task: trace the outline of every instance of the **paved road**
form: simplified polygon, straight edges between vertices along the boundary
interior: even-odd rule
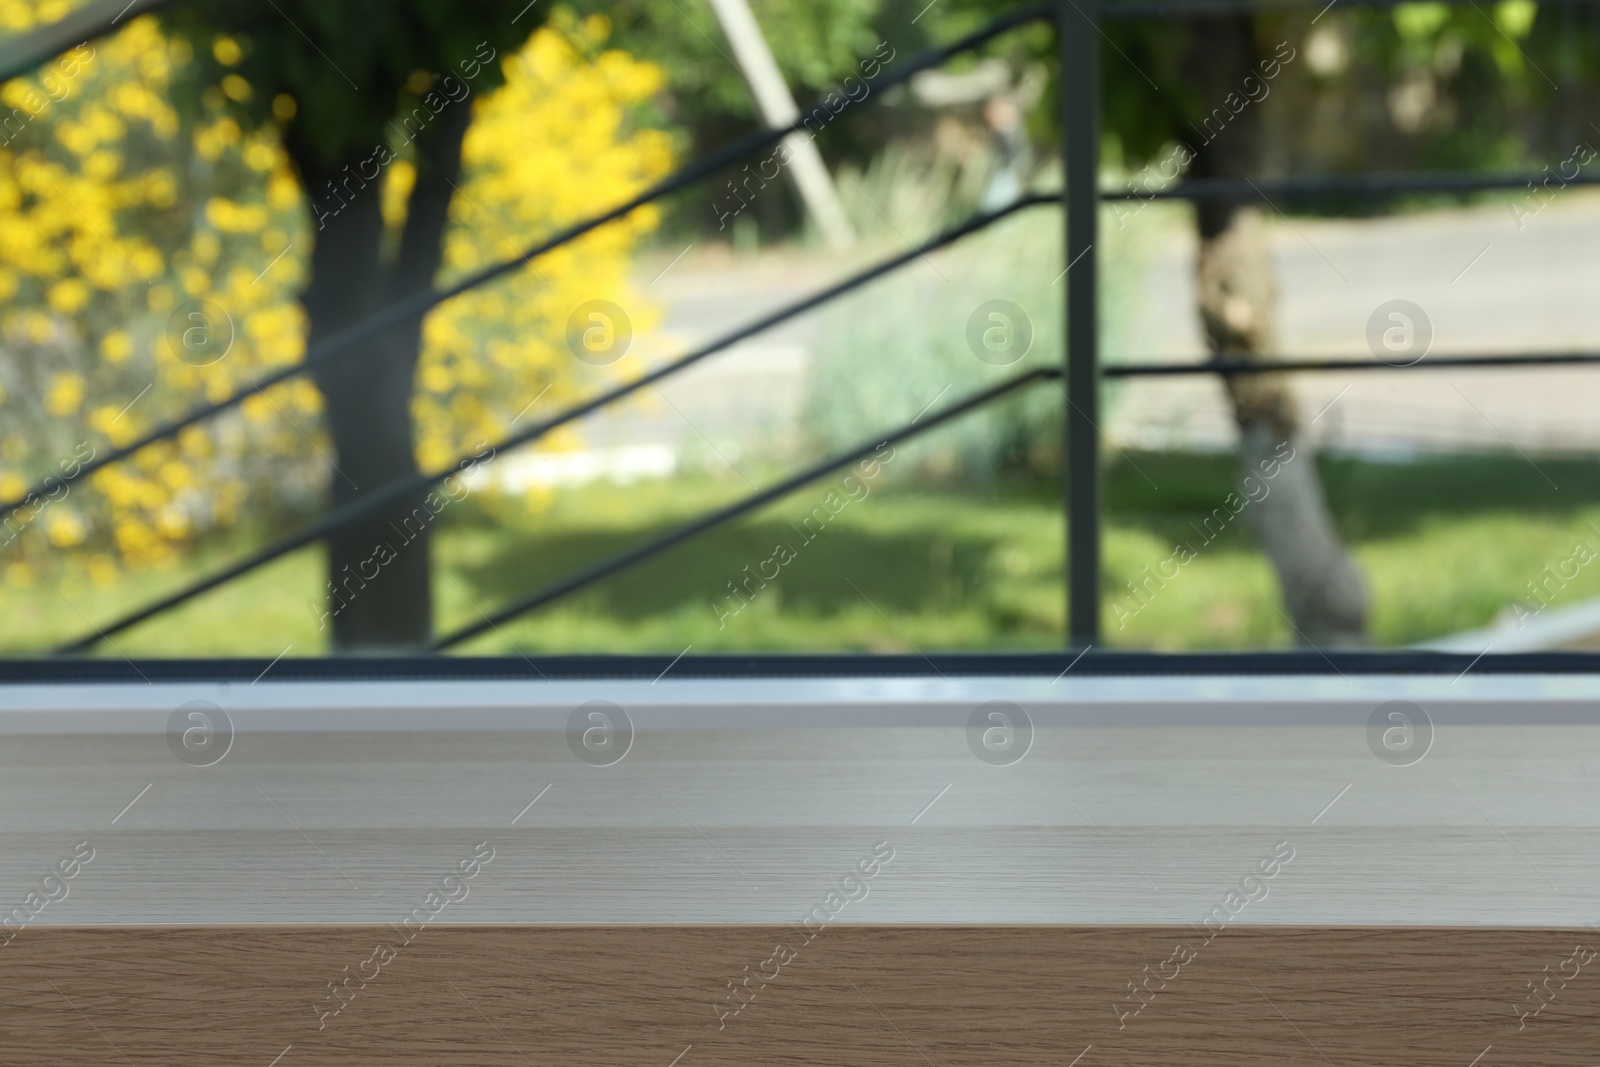
[[[1366,329],[1372,311],[1391,299],[1408,299],[1426,311],[1434,330],[1431,355],[1600,350],[1600,196],[1574,194],[1548,207],[1519,230],[1504,204],[1374,220],[1277,222],[1271,235],[1281,288],[1280,328],[1285,355],[1316,358],[1368,356]],[[1597,368],[1377,371],[1299,376],[1296,386],[1308,419],[1332,403],[1316,426],[1325,442],[1344,448],[1375,451],[1516,446],[1531,451],[1600,451],[1600,372]],[[1226,446],[1234,439],[1219,385],[1214,380],[1133,383],[1121,393],[1108,432],[1125,444]],[[1132,355],[1162,359],[1198,358],[1203,349],[1193,316],[1192,243],[1179,237],[1156,258],[1133,317]]]
[[[1518,227],[1504,203],[1368,220],[1273,220],[1269,233],[1281,288],[1280,327],[1284,354],[1296,357],[1370,357],[1366,336],[1368,318],[1384,302],[1403,298],[1420,306],[1432,322],[1432,355],[1600,349],[1600,192],[1568,194]],[[1323,446],[1395,456],[1424,451],[1517,447],[1530,453],[1600,451],[1600,368],[1566,368],[1308,373],[1297,376],[1295,388]],[[651,447],[737,465],[751,447],[782,447],[796,438],[816,334],[813,319],[802,319],[754,339],[585,426],[585,441],[596,449]],[[743,257],[702,245],[678,259],[671,249],[639,264],[638,288],[663,307],[663,323],[637,340],[635,355],[647,364],[668,357],[824,285],[851,268],[827,257],[789,254]],[[1199,360],[1204,352],[1194,313],[1192,234],[1185,225],[1167,227],[1132,279],[1107,278],[1132,290],[1117,311],[1123,318],[1120,359]],[[1121,447],[1232,448],[1235,434],[1219,383],[1209,378],[1129,381],[1113,397],[1105,429]]]

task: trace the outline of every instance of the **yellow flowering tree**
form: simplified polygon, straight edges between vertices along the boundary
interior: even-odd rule
[[[522,251],[537,238],[627,199],[671,170],[672,142],[666,133],[632,123],[637,107],[662,89],[660,69],[605,46],[610,26],[600,15],[578,20],[559,13],[504,65],[505,85],[480,105],[462,146],[466,181],[451,203],[452,225],[446,235],[443,281],[449,283]],[[604,298],[627,307],[639,332],[649,325],[649,310],[629,288],[626,270],[636,241],[659,223],[659,212],[651,205],[542,258],[507,281],[469,292],[441,307],[427,320],[418,391],[413,401],[420,461],[426,469],[439,469],[480,442],[500,437],[529,402],[542,395],[541,406],[573,398],[584,379],[576,374],[565,331],[575,307]],[[415,168],[403,161],[395,165],[387,195],[391,205],[414,183]],[[398,226],[399,213],[392,207],[385,211],[390,228]]]
[[[463,45],[461,35],[432,35],[436,72],[410,54],[374,61],[358,72],[316,55],[326,77],[307,76],[268,30],[189,19],[168,30],[147,18],[0,92],[30,120],[0,132],[0,497],[10,498],[62,460],[124,442],[202,399],[218,399],[267,369],[299,361],[307,344],[394,299],[509,256],[545,233],[627,196],[671,166],[669,138],[634,123],[637,106],[660,88],[658,70],[605,47],[606,20],[561,17],[506,49],[503,31]],[[563,334],[575,306],[597,296],[627,304],[626,257],[655,216],[643,211],[564,250],[353,351],[328,373],[288,382],[203,425],[94,475],[91,487],[13,517],[7,556],[14,578],[62,548],[97,573],[160,561],[208,530],[234,523],[242,511],[307,507],[331,468],[335,504],[371,491],[418,465],[430,471],[502,432],[533,397],[569,398],[578,379]],[[414,644],[427,634],[426,537],[348,610],[333,618],[336,645]],[[325,82],[359,75],[372,100],[383,98],[380,74],[395,82],[387,117],[373,125]],[[60,4],[39,0],[0,0],[0,30],[23,30],[58,17]],[[331,547],[330,580],[355,558],[369,559],[380,531],[371,526]]]
[[[14,499],[40,475],[132,439],[154,422],[206,398],[216,399],[264,368],[299,358],[301,317],[285,297],[299,263],[286,257],[273,277],[260,279],[247,266],[287,247],[301,223],[298,189],[281,150],[269,135],[248,136],[226,116],[184,123],[168,101],[175,73],[191,59],[189,45],[167,40],[147,18],[109,39],[75,49],[29,77],[0,87],[0,373],[0,498]],[[93,572],[109,573],[114,556],[137,565],[159,561],[199,531],[233,521],[252,484],[290,489],[312,475],[290,421],[303,421],[317,409],[314,389],[286,387],[233,416],[97,474],[91,487],[12,514],[0,533],[10,574],[20,579],[58,550],[78,548]],[[208,367],[207,355],[167,344],[168,322],[181,323],[203,301],[229,306],[237,339],[228,357]],[[14,32],[57,17],[61,4],[0,0],[0,25]]]
[[[547,168],[521,166],[507,154],[537,156],[532,115],[502,123],[500,138],[477,138],[477,160],[465,158],[468,132],[501,94],[514,97],[560,60],[528,39],[549,8],[514,0],[489,0],[467,7],[435,0],[290,0],[265,4],[201,0],[170,15],[175,30],[198,45],[221,33],[241,48],[236,63],[213,52],[196,83],[221,90],[246,128],[275,127],[310,200],[314,228],[302,296],[311,347],[337,336],[380,309],[433,285],[445,263],[448,230],[489,228],[498,240],[450,237],[452,265],[487,257],[515,242],[495,216],[514,222],[562,220],[571,205],[594,206],[595,183],[551,201]],[[418,435],[414,415],[419,380],[432,408],[478,427],[492,422],[495,405],[534,399],[493,389],[497,378],[538,378],[540,372],[508,367],[519,360],[518,344],[473,328],[448,317],[428,330],[440,356],[424,365],[422,318],[396,322],[380,334],[363,336],[314,370],[335,460],[329,495],[332,506],[354,504],[418,473]],[[433,494],[417,491],[368,503],[366,514],[328,537],[328,611],[335,647],[345,650],[414,648],[425,644],[431,632],[430,517],[440,512]],[[564,132],[593,126],[633,140],[623,186],[646,181],[666,160],[657,135],[627,131],[615,116],[642,79],[607,75],[632,61],[603,55],[594,62],[603,109],[586,111],[582,93],[596,82],[578,76],[576,92],[562,82],[537,84],[582,118]],[[619,238],[613,232],[568,250],[549,269],[592,272]],[[475,297],[479,311],[521,315],[523,324],[549,324],[549,306],[519,309],[519,295],[500,290]],[[574,160],[573,173],[598,180],[597,160]],[[518,197],[546,197],[543,209],[518,209]],[[501,366],[479,373],[494,340]],[[579,155],[570,143],[544,142],[561,154]],[[480,177],[487,187],[481,205],[471,189]],[[538,346],[523,346],[519,358],[540,357]],[[603,32],[603,22],[565,29]]]

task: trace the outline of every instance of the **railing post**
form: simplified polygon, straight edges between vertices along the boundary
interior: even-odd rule
[[[1099,640],[1100,492],[1098,461],[1098,404],[1097,257],[1092,250],[1097,239],[1097,187],[1100,105],[1098,0],[1059,0],[1057,26],[1061,73],[1060,80],[1066,234],[1065,411],[1065,481],[1067,536],[1068,643],[1082,648]]]

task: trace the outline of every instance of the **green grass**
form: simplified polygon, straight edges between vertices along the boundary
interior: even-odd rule
[[[461,647],[463,652],[652,652],[766,650],[1026,649],[1060,647],[1064,611],[1062,506],[1054,486],[1000,484],[983,489],[904,488],[891,475],[884,486],[846,507],[808,541],[796,527],[836,483],[820,483],[740,523],[702,537]],[[1600,463],[1541,459],[1537,471],[1519,457],[1488,456],[1389,465],[1338,458],[1320,462],[1331,505],[1371,587],[1375,642],[1390,647],[1485,624],[1581,541],[1600,549]],[[1167,558],[1178,540],[1200,544],[1189,523],[1212,511],[1230,491],[1232,457],[1138,453],[1106,468],[1105,581],[1107,645],[1172,650],[1287,646],[1293,634],[1278,610],[1275,576],[1237,522],[1119,627],[1110,603],[1141,568]],[[436,614],[441,633],[476,620],[516,595],[635,543],[747,490],[745,485],[696,478],[628,487],[599,486],[561,493],[553,509],[536,520],[469,503],[448,514],[434,545]],[[309,548],[123,635],[101,655],[179,656],[321,654],[327,647],[310,605],[321,584],[319,551]],[[130,575],[102,587],[68,567],[46,581],[5,586],[0,644],[10,655],[43,650],[211,569],[249,548],[243,537],[202,546],[181,568]],[[782,542],[795,556],[739,613],[718,619],[733,606],[726,583],[742,579]],[[1584,567],[1551,606],[1600,595],[1600,565]]]

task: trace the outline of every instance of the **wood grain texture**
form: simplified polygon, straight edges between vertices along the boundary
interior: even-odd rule
[[[1431,928],[1229,928],[1205,945],[1190,927],[826,927],[807,944],[792,927],[457,927],[427,929],[401,950],[336,1016],[318,1018],[330,981],[365,959],[389,931],[368,927],[33,929],[0,953],[0,1059],[13,1067],[124,1063],[138,1067],[229,1064],[261,1067],[595,1065],[602,1067],[743,1067],[750,1065],[933,1067],[1307,1064],[1325,1067],[1586,1067],[1600,1042],[1600,961],[1557,983],[1544,1010],[1521,1025],[1512,1006],[1526,996],[1525,981],[1556,972],[1578,943],[1596,943],[1589,931]],[[1119,1021],[1113,1004],[1131,1005],[1127,984],[1169,959],[1178,943],[1196,953],[1137,1015]],[[779,974],[721,1027],[715,1009],[747,965]],[[783,967],[760,967],[782,943],[795,953]]]

